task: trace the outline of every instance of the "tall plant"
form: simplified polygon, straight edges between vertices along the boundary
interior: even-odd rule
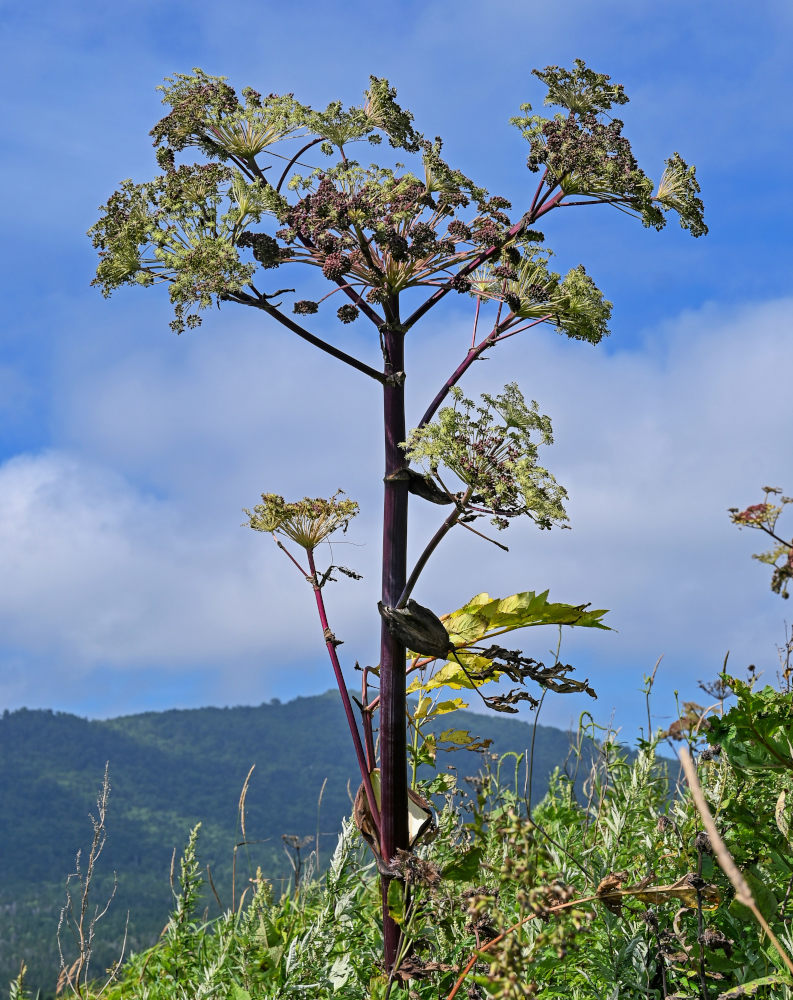
[[[600,614],[567,605],[549,605],[545,594],[526,593],[497,602],[482,594],[444,621],[411,599],[420,573],[441,539],[457,525],[475,531],[471,523],[486,516],[502,531],[513,517],[527,516],[543,529],[565,522],[564,491],[538,462],[537,442],[551,442],[550,421],[512,385],[477,404],[465,398],[456,385],[477,359],[511,338],[543,323],[572,338],[597,344],[606,334],[611,307],[582,265],[562,276],[553,272],[543,234],[534,227],[542,218],[569,206],[610,205],[659,230],[671,210],[695,237],[706,232],[695,171],[676,153],[668,159],[657,188],[639,166],[612,110],[628,101],[622,87],[576,61],[571,71],[552,66],[534,73],[547,88],[546,103],[558,110],[549,118],[525,104],[513,122],[529,145],[527,165],[538,180],[517,211],[444,161],[441,140],[425,138],[386,80],[372,77],[363,104],[346,108],[337,100],[318,112],[288,94],[263,96],[248,86],[240,92],[200,70],[166,79],[162,89],[168,112],[151,130],[162,174],[145,183],[123,182],[90,232],[100,256],[95,282],[106,296],[123,284],[168,284],[177,334],[201,323],[200,310],[227,302],[249,307],[382,386],[385,464],[382,550],[380,693],[369,702],[366,671],[362,697],[363,741],[347,693],[321,594],[328,577],[315,569],[314,549],[331,528],[345,525],[355,510],[339,497],[290,503],[269,493],[250,515],[252,525],[303,545],[307,567],[289,553],[311,583],[359,758],[373,844],[383,864],[385,964],[394,967],[400,930],[387,911],[389,862],[410,845],[406,751],[407,673],[437,666],[445,683],[475,689],[493,678],[534,679],[558,690],[583,689],[560,663],[547,667],[491,642],[506,630],[546,622],[600,625]],[[445,378],[411,433],[405,414],[406,340],[415,327],[451,293],[471,298],[471,345]],[[368,320],[379,342],[383,364],[370,364],[310,329],[308,323],[336,295],[341,325]],[[408,504],[412,495],[451,509],[409,572],[407,544]],[[365,165],[351,155],[356,144],[384,145],[391,148],[380,164]],[[275,271],[298,272],[306,297],[275,278]],[[379,711],[379,773],[374,770],[373,711]],[[491,698],[492,706],[511,709],[519,693]],[[189,151],[201,152],[201,163],[182,160]],[[395,159],[411,157],[412,170]]]

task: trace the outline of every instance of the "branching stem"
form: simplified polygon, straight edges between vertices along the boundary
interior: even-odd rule
[[[370,772],[353,711],[348,691],[345,682],[336,650],[337,641],[329,626],[322,591],[317,573],[312,549],[306,549],[310,573],[306,573],[297,561],[279,540],[275,539],[277,545],[290,559],[310,583],[314,592],[320,622],[350,731],[353,742],[365,792],[374,824],[379,834],[380,826],[380,814],[371,781]]]
[[[258,298],[243,292],[237,292],[234,296],[236,300],[264,311],[282,325],[309,343],[382,384],[385,382],[385,376],[380,372],[356,358],[337,348],[311,333],[282,313],[262,296]]]
[[[409,577],[397,603],[396,607],[401,609],[405,606],[420,575],[434,551],[446,535],[454,526],[464,511],[464,505],[473,490],[469,487],[463,499],[455,505],[455,509],[449,514],[434,534],[419,557]]]

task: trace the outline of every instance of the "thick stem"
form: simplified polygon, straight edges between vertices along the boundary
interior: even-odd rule
[[[384,417],[385,471],[382,565],[382,603],[388,607],[396,607],[405,585],[407,570],[408,481],[395,476],[406,466],[405,457],[400,445],[406,437],[404,383],[398,373],[404,372],[404,330],[400,327],[397,301],[393,297],[386,307],[388,321],[381,329],[385,359]],[[383,620],[381,630],[380,709],[381,824],[381,854],[388,863],[399,848],[408,849],[406,739],[405,716],[406,692],[406,649],[393,637]],[[384,947],[386,971],[391,971],[397,958],[400,934],[399,927],[389,916],[387,904],[388,878],[382,878]]]
[[[321,589],[319,585],[312,549],[307,549],[310,577],[316,600],[321,625],[347,719],[357,758],[367,799],[375,826],[379,826],[379,814],[364,750],[355,720],[351,703],[336,651],[336,640],[329,626]]]

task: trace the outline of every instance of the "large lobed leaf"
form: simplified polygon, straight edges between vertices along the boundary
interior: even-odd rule
[[[604,609],[590,609],[588,604],[576,605],[548,602],[548,590],[538,594],[534,591],[520,592],[501,599],[493,598],[487,593],[477,594],[459,609],[440,618],[456,651],[428,680],[414,680],[408,688],[408,693],[431,690],[446,686],[456,689],[479,687],[476,675],[486,674],[495,659],[474,648],[478,644],[487,644],[495,637],[523,628],[548,625],[610,629],[601,619],[608,612]],[[497,680],[502,674],[497,671],[488,675],[487,680]]]

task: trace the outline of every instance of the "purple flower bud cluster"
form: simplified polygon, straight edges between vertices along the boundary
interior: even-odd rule
[[[307,300],[299,300],[294,303],[293,310],[294,313],[300,315],[308,315],[317,313],[319,307],[317,301]]]
[[[472,284],[469,278],[456,273],[452,278],[450,282],[452,289],[460,293],[464,293],[470,291]]]
[[[236,244],[240,247],[250,247],[254,257],[265,269],[277,268],[283,261],[283,251],[276,240],[269,234],[245,232],[238,239]]]
[[[337,317],[342,323],[347,324],[354,322],[359,317],[359,311],[357,307],[351,304],[344,304],[337,311]]]

